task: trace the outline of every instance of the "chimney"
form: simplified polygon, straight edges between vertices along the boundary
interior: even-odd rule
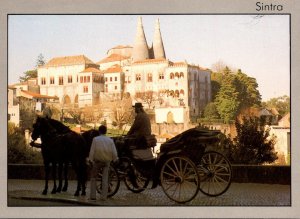
[[[138,20],[137,30],[136,34],[135,41],[132,54],[132,58],[134,62],[137,61],[146,60],[144,59],[149,59],[149,54],[147,42],[146,40],[141,17],[139,17]]]
[[[154,35],[153,43],[152,45],[154,58],[157,59],[163,58],[166,59],[164,48],[163,42],[162,39],[160,30],[160,26],[159,19],[156,20]]]

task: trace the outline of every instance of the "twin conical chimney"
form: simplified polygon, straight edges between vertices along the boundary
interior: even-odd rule
[[[137,61],[141,61],[147,59],[151,59],[156,58],[154,59],[162,58],[166,58],[162,39],[160,30],[160,26],[159,19],[157,19],[155,26],[154,37],[152,47],[149,52],[149,50],[144,31],[141,17],[139,17],[138,20],[137,31],[134,45],[132,54],[132,58],[134,62]]]
[[[135,41],[133,49],[132,57],[133,61],[140,61],[142,60],[149,59],[149,54],[147,42],[146,40],[141,17],[139,17],[138,20],[138,22],[136,36]]]
[[[153,43],[152,45],[154,58],[158,59],[160,58],[164,58],[165,60],[165,53],[162,39],[160,30],[160,26],[159,19],[157,19],[155,26],[154,36]]]

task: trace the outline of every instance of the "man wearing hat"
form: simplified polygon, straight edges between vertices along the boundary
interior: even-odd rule
[[[138,102],[134,105],[136,116],[134,122],[129,131],[128,134],[129,135],[136,137],[137,140],[151,135],[151,127],[150,120],[148,116],[144,110],[143,107],[142,103]]]

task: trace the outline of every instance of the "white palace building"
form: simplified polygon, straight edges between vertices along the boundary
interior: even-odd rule
[[[120,45],[108,50],[106,57],[96,63],[92,62],[90,59],[83,55],[77,56],[57,57],[52,59],[43,66],[38,68],[38,84],[40,87],[40,95],[57,96],[62,105],[73,105],[81,107],[98,104],[103,98],[110,97],[120,97],[125,93],[130,94],[133,100],[137,98],[137,94],[141,95],[146,92],[152,91],[155,101],[153,107],[155,111],[157,123],[167,122],[171,115],[174,123],[183,123],[192,116],[199,116],[204,107],[211,99],[211,86],[210,71],[195,65],[190,64],[185,61],[181,62],[173,62],[167,59],[160,30],[160,25],[159,20],[156,21],[153,41],[151,47],[148,46],[144,31],[141,17],[139,17],[138,22],[135,40],[133,46],[125,45]]]

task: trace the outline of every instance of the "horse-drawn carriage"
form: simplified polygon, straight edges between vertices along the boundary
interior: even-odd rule
[[[111,165],[109,184],[109,192],[108,196],[113,196],[118,190],[120,185],[120,181],[124,180],[126,187],[133,192],[138,193],[144,191],[152,180],[152,188],[160,185],[167,196],[172,200],[179,203],[184,203],[192,200],[197,194],[199,190],[203,193],[210,196],[217,196],[226,192],[230,185],[231,181],[231,166],[229,160],[218,152],[207,150],[208,146],[218,141],[218,131],[212,131],[199,128],[192,128],[178,135],[164,143],[160,147],[160,151],[155,158],[151,152],[151,147],[156,145],[155,138],[146,139],[143,145],[132,143],[137,139],[131,139],[126,136],[121,136],[113,138],[117,147],[119,158],[119,162],[115,164]],[[80,192],[85,196],[86,180],[87,180],[85,160],[89,153],[90,147],[93,137],[98,134],[96,130],[91,130],[86,132],[81,135],[74,132],[64,125],[56,120],[44,118],[37,118],[36,122],[33,127],[32,139],[35,140],[40,136],[42,140],[41,149],[44,161],[45,169],[45,187],[42,194],[47,194],[48,186],[49,164],[52,163],[53,171],[54,185],[51,193],[66,191],[68,186],[67,175],[68,164],[71,162],[77,176],[77,188],[74,195],[78,196]],[[59,184],[57,188],[56,184],[56,164],[58,164],[59,170]],[[101,170],[99,170],[98,185],[97,191],[101,193]],[[63,165],[65,168],[65,183],[63,187],[62,183],[62,173]]]
[[[117,147],[119,156],[119,162],[111,166],[109,184],[109,196],[113,196],[118,190],[120,185],[120,181],[124,180],[126,187],[133,192],[138,193],[144,191],[152,180],[152,189],[160,185],[167,196],[172,200],[179,203],[184,203],[190,201],[197,195],[199,190],[206,195],[211,196],[217,196],[226,192],[230,185],[232,172],[230,163],[226,157],[219,153],[214,151],[207,151],[207,146],[213,144],[218,141],[218,131],[212,131],[199,128],[193,128],[182,133],[169,140],[161,145],[160,150],[156,157],[149,155],[149,148],[145,147],[141,149],[137,146],[133,145],[127,136],[122,136],[113,138]],[[97,191],[101,193],[101,170],[97,180],[98,184]],[[147,154],[142,156],[143,152]],[[150,144],[149,147],[154,146]]]

